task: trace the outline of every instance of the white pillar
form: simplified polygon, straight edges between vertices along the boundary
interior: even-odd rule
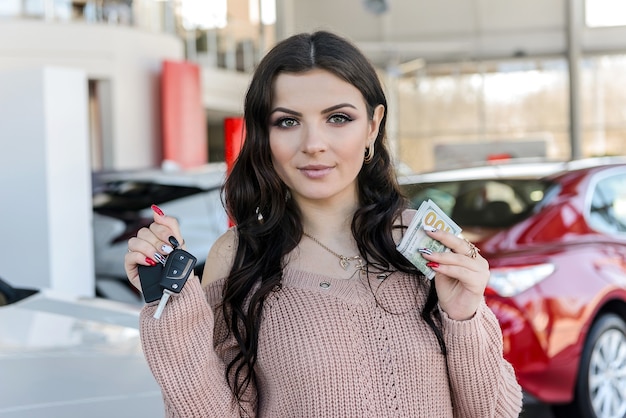
[[[88,127],[88,83],[85,72],[81,70],[47,67],[0,71],[0,277],[16,286],[54,289],[80,296],[93,296],[95,284],[93,261],[91,179]]]

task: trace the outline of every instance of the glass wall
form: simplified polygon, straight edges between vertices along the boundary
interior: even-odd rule
[[[581,76],[582,116],[582,145],[584,154],[590,156],[613,155],[626,155],[626,55],[607,55],[588,58],[584,60]]]
[[[453,166],[482,164],[490,160],[505,156],[533,159],[566,159],[570,158],[568,70],[566,60],[559,58],[521,59],[492,62],[475,62],[429,65],[409,77],[403,77],[398,83],[399,116],[398,137],[398,155],[403,155],[403,162],[415,170],[426,170]],[[582,128],[582,150],[584,156],[626,155],[626,55],[611,55],[585,58],[583,62],[581,74]]]

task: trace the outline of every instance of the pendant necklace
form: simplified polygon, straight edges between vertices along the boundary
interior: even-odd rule
[[[329,248],[314,237],[304,231],[302,234],[309,238],[318,245],[339,259],[339,263],[342,268],[347,271],[350,266],[352,261],[357,263],[355,267],[358,270],[363,270],[365,266],[362,258],[358,255],[350,257],[345,256],[337,253]]]

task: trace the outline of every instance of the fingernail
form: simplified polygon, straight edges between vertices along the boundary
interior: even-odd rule
[[[423,254],[430,255],[432,254],[432,250],[431,250],[428,248],[421,248],[417,251]]]
[[[171,245],[163,244],[161,248],[162,252],[169,254],[173,251],[173,247],[169,246]]]
[[[168,240],[172,246],[172,247],[176,248],[180,246],[179,242],[178,241],[174,236],[170,236],[168,239]]]
[[[426,266],[432,268],[437,268],[439,267],[439,263],[435,262],[430,262],[426,263]]]
[[[150,266],[155,266],[157,264],[156,261],[155,261],[151,258],[150,257],[146,257],[145,260]]]
[[[154,259],[162,264],[165,264],[166,261],[164,257],[159,253],[155,253],[154,255]]]
[[[156,205],[155,204],[151,205],[151,209],[157,214],[160,216],[164,216],[164,212]]]
[[[433,227],[429,225],[423,225],[423,228],[425,231],[434,232],[438,231],[438,229]]]

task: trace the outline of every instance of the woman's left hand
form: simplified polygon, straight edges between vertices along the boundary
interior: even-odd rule
[[[440,242],[452,251],[428,254],[421,254],[425,259],[432,263],[431,268],[437,273],[434,278],[440,306],[452,320],[466,320],[472,318],[484,297],[484,292],[490,276],[489,264],[480,254],[477,249],[472,252],[473,244],[448,232],[437,230],[432,232],[427,230],[426,234]]]

